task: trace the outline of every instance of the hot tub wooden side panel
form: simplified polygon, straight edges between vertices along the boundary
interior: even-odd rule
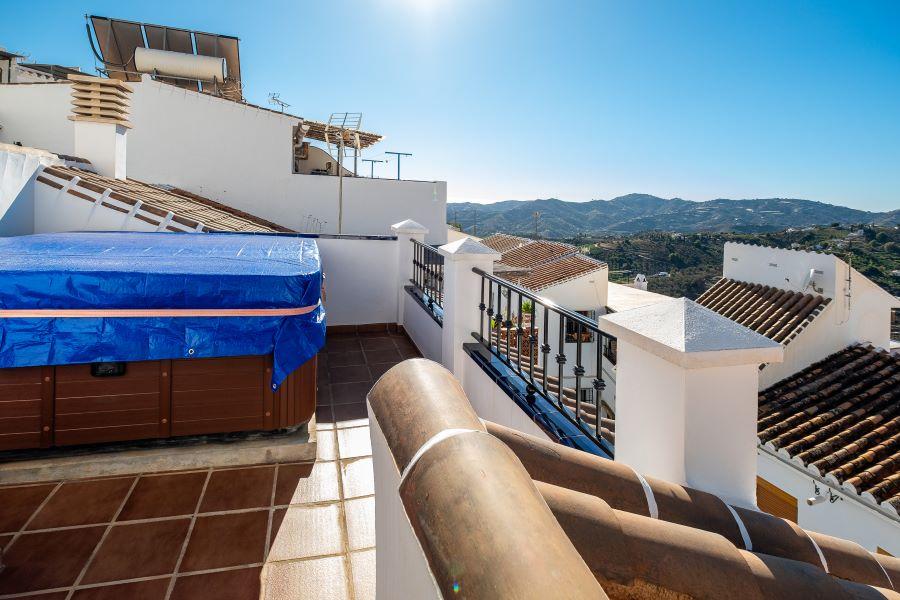
[[[93,377],[90,365],[75,365],[0,369],[0,451],[33,448],[242,431],[282,429],[303,424],[313,416],[316,406],[316,356],[288,376],[276,392],[271,389],[272,356],[248,356],[209,359],[146,361],[127,363],[124,374],[111,377]]]

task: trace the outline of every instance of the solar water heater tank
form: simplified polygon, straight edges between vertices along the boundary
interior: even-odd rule
[[[143,73],[155,73],[159,75],[206,81],[215,81],[224,82],[226,73],[226,63],[224,58],[198,55],[149,48],[137,47],[134,53],[134,58],[136,70]]]

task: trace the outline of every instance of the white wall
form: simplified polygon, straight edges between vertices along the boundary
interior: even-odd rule
[[[68,119],[71,103],[71,86],[67,83],[38,83],[32,84],[0,85],[0,142],[9,143],[20,142],[24,145],[60,154],[74,155],[74,122]]]
[[[461,381],[466,394],[473,408],[480,418],[520,431],[546,439],[550,439],[544,431],[538,427],[512,399],[503,391],[497,385],[470,356],[464,355],[463,374]],[[460,347],[459,352],[465,351]]]
[[[439,363],[442,359],[442,329],[425,309],[408,293],[404,289],[403,300],[404,304],[403,319],[403,325],[406,332],[418,348],[424,357]]]
[[[300,122],[297,118],[152,81],[146,76],[142,82],[132,84],[130,120],[134,128],[128,134],[128,176],[145,182],[174,185],[300,231],[310,215],[326,223],[322,233],[336,233],[338,221],[338,177],[292,174],[292,128]],[[425,241],[438,244],[446,243],[446,183],[362,178],[343,178],[343,233],[383,234],[391,225],[409,217],[431,230]],[[70,87],[65,84],[0,86],[0,141],[14,141],[59,153],[74,153],[72,122],[67,119],[70,109]]]
[[[811,477],[765,452],[760,449],[757,460],[759,476],[798,499],[798,524],[803,528],[838,537],[853,540],[873,552],[880,547],[896,556],[900,556],[900,523],[879,513],[874,509],[860,503],[858,499],[838,491],[833,492],[842,499],[832,503],[827,502],[813,506],[808,506],[804,500],[815,495],[815,480]],[[820,483],[820,492],[827,497],[829,488]]]
[[[403,506],[399,493],[401,477],[390,448],[371,407],[367,404],[369,416],[376,500],[375,507],[375,527],[377,551],[376,562],[376,598],[388,600],[442,598],[420,544]]]
[[[19,151],[14,147],[5,149],[0,147],[0,236],[23,235],[33,233],[34,225],[34,181],[37,171],[43,166],[57,161],[54,156],[44,153]]]
[[[317,238],[325,278],[327,322],[329,326],[334,325],[381,323],[396,323],[398,316],[398,249],[396,240],[329,238]]]

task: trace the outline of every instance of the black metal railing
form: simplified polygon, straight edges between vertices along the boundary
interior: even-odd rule
[[[434,312],[434,308],[443,309],[444,283],[444,258],[434,247],[413,239],[413,276],[410,280],[423,303]]]
[[[528,290],[476,268],[472,271],[481,276],[481,290],[479,331],[472,335],[526,384],[526,395],[533,400],[539,394],[583,432],[599,442],[611,440],[612,434],[601,416],[600,399],[606,384],[603,378],[602,362],[605,348],[615,345],[615,338],[601,331],[594,320],[539,297]],[[592,402],[584,402],[582,392],[586,389],[594,389]],[[570,360],[573,364],[571,370],[565,369]]]

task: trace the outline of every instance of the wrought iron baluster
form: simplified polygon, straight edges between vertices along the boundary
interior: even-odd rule
[[[583,340],[582,336],[583,328],[583,324],[578,321],[576,332],[576,360],[573,372],[575,379],[575,409],[576,419],[581,419],[582,412],[581,405],[581,379],[585,372],[582,362],[582,346]]]
[[[533,383],[535,379],[534,375],[535,365],[535,349],[537,342],[536,330],[535,307],[536,302],[532,299],[530,302],[530,321],[528,326],[529,334],[529,373]]]
[[[521,340],[523,332],[522,323],[522,293],[518,292],[517,316],[516,329],[517,362],[518,371],[520,376],[522,375],[522,355]]]
[[[480,302],[478,306],[480,312],[479,329],[479,341],[483,340],[484,321],[486,305],[485,304],[485,279],[482,275],[481,280],[481,289]]]
[[[502,292],[502,285],[498,282],[497,297],[497,315],[495,316],[496,336],[496,346],[498,355],[502,355],[502,347],[501,332],[503,319],[502,306],[503,293]]]
[[[488,333],[487,344],[488,349],[490,349],[492,344],[493,320],[494,311],[493,304],[493,281],[489,280],[488,285],[488,293],[487,324]]]
[[[541,347],[542,359],[542,386],[545,394],[549,394],[548,381],[548,360],[551,349],[549,342],[549,329],[548,325],[549,321],[549,308],[543,305],[543,343]]]
[[[506,355],[508,363],[511,363],[510,354],[510,329],[512,324],[511,317],[513,316],[512,299],[512,293],[511,288],[507,288],[507,313],[506,318],[503,324],[505,331]]]
[[[605,336],[602,334],[598,334],[596,348],[596,375],[593,381],[593,386],[595,398],[595,433],[597,440],[601,439],[601,396],[602,392],[605,387],[605,383],[602,377],[602,349]]]
[[[556,356],[556,360],[558,367],[558,402],[560,410],[564,410],[563,396],[564,397],[563,387],[564,365],[566,364],[565,345],[565,337],[566,317],[560,312],[559,327],[559,341],[558,352]]]

